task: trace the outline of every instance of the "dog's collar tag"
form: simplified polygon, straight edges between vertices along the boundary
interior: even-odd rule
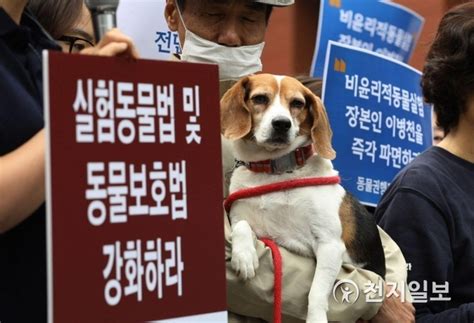
[[[291,172],[300,167],[304,165],[307,159],[311,157],[314,153],[312,145],[302,147],[298,148],[290,153],[279,158],[271,160],[267,160],[255,162],[247,162],[236,160],[234,168],[242,166],[246,166],[250,170],[255,172],[273,174],[281,174],[287,172]]]
[[[297,168],[299,165],[297,164],[296,157],[294,152],[293,152],[289,154],[281,157],[277,159],[271,160],[271,164],[273,172],[273,173],[277,174],[281,174],[286,172],[290,172]]]

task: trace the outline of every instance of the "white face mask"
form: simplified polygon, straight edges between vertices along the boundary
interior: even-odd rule
[[[205,39],[195,34],[186,28],[178,7],[179,14],[186,31],[184,45],[182,49],[181,59],[188,62],[209,63],[214,63],[219,65],[219,76],[220,80],[234,80],[258,72],[262,70],[261,56],[264,46],[264,42],[258,44],[246,46],[232,47],[224,46]]]

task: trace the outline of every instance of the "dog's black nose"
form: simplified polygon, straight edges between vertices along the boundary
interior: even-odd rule
[[[291,120],[285,117],[277,117],[272,120],[272,126],[274,130],[281,133],[282,132],[287,132],[291,127]]]

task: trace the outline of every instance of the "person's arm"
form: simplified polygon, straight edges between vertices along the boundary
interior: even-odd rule
[[[258,240],[256,248],[259,259],[259,267],[255,277],[251,280],[244,282],[239,279],[231,267],[230,263],[231,255],[230,226],[226,216],[225,217],[227,280],[227,298],[229,311],[247,316],[262,318],[268,321],[272,321],[273,300],[273,266],[271,253],[269,249],[264,247],[263,243]],[[283,284],[282,307],[285,323],[305,319],[307,314],[308,296],[315,270],[315,259],[302,257],[289,252],[285,248],[280,248],[283,261]],[[331,295],[329,304],[328,319],[336,321],[354,321],[360,318],[368,320],[374,317],[382,306],[382,302],[366,302],[364,291],[367,281],[378,282],[381,278],[372,272],[347,264],[343,266],[338,276],[339,280],[345,279],[353,281],[358,287],[360,291],[360,296],[354,304],[336,302]],[[387,276],[391,282],[406,278],[406,263],[397,245],[384,232],[380,230],[386,256]],[[391,313],[398,313],[396,306]],[[391,304],[386,305],[392,308]],[[397,319],[392,322],[399,322]]]
[[[399,295],[387,295],[388,291],[391,287],[387,285],[385,291],[387,296],[385,297],[381,307],[377,313],[370,321],[370,323],[385,323],[389,322],[406,323],[415,323],[415,310],[414,306]]]
[[[0,157],[0,234],[5,232],[11,229],[29,217],[45,200],[45,134],[43,129],[21,146],[9,153]],[[83,50],[81,54],[105,56],[123,56],[133,58],[140,58],[131,38],[125,35],[116,29],[113,29],[105,34],[102,40],[94,47]]]
[[[384,295],[389,294],[392,288],[396,288],[399,291],[403,289],[405,293],[398,292],[398,296],[393,294],[384,298],[382,305],[377,313],[370,321],[372,323],[381,323],[392,322],[403,323],[414,322],[415,318],[414,314],[415,310],[411,302],[411,296],[407,286],[407,265],[404,257],[399,247],[388,235],[384,230],[379,227],[379,232],[384,249],[386,264],[386,270],[385,281],[392,285],[386,286]]]
[[[17,149],[7,154],[0,157],[0,233],[4,233],[23,221],[29,216],[44,202],[45,196],[44,174],[45,164],[45,137],[44,130],[41,130],[29,140]]]
[[[408,190],[399,190],[384,210],[375,212],[380,219],[379,223],[398,244],[402,250],[407,260],[411,265],[411,269],[408,274],[409,281],[416,281],[421,284],[426,280],[429,287],[433,281],[440,285],[447,282],[452,286],[453,281],[449,270],[453,265],[451,246],[451,241],[446,220],[438,207],[418,193]],[[455,309],[446,310],[445,305],[441,302],[429,302],[427,303],[415,303],[417,322],[474,322],[474,303],[464,304]],[[432,296],[428,292],[428,297]]]

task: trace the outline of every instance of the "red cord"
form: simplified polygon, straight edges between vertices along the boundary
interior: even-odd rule
[[[224,207],[227,212],[229,212],[233,203],[237,200],[240,199],[258,196],[269,193],[297,188],[301,187],[322,185],[339,184],[340,182],[340,176],[333,176],[331,177],[323,177],[305,178],[297,179],[281,182],[273,183],[256,187],[253,187],[239,190],[230,194],[224,202]]]
[[[282,323],[282,309],[281,311],[282,305],[282,258],[278,247],[273,240],[265,238],[260,239],[271,249],[273,259],[274,267],[274,302],[273,323]]]
[[[287,181],[274,183],[260,186],[243,189],[230,194],[224,202],[224,207],[227,213],[230,211],[232,205],[236,200],[246,198],[258,196],[269,193],[301,187],[312,186],[336,184],[340,183],[340,176],[333,176],[331,177],[320,177],[296,179]],[[282,319],[281,315],[282,297],[282,258],[278,246],[271,240],[267,238],[260,239],[271,249],[274,267],[274,314],[273,312],[274,323],[281,323]]]

